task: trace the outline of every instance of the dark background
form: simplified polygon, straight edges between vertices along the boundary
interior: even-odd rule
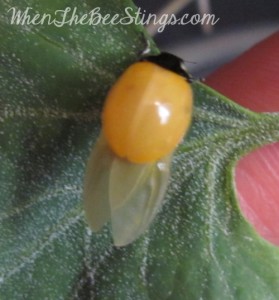
[[[162,50],[171,52],[179,56],[188,61],[187,67],[191,73],[195,76],[201,77],[205,76],[223,64],[231,60],[249,48],[256,43],[279,29],[279,0],[194,0],[187,6],[187,0],[185,0],[185,5],[176,15],[179,17],[186,13],[193,15],[201,12],[198,5],[203,1],[210,5],[211,11],[207,12],[215,14],[216,18],[220,18],[219,22],[212,28],[212,32],[209,34],[199,25],[182,25],[166,26],[164,31],[153,36],[157,44]],[[147,13],[158,13],[161,9],[175,0],[171,1],[163,0],[152,1],[148,0],[135,0],[136,5],[146,10]]]

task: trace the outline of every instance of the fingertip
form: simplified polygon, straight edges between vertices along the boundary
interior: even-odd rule
[[[206,81],[207,84],[233,100],[243,106],[257,112],[279,112],[279,32],[278,32],[257,45],[232,62],[227,64],[208,77]],[[260,235],[275,245],[279,245],[279,143],[275,143],[261,148],[251,153],[244,157],[238,162],[235,173],[236,187],[241,208],[243,213],[246,217],[254,226]]]
[[[274,112],[279,111],[279,101],[278,97],[279,93],[279,41],[279,31],[255,46],[235,60],[227,64],[209,76],[206,80],[206,84],[207,84],[238,103],[243,106],[258,112]]]

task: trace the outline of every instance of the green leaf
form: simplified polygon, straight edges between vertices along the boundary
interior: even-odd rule
[[[99,234],[92,234],[85,223],[82,202],[82,191],[85,166],[91,149],[100,131],[100,110],[107,91],[122,71],[136,59],[145,46],[141,28],[134,25],[65,26],[60,28],[54,26],[10,25],[8,9],[13,6],[24,9],[29,6],[40,12],[53,13],[68,6],[78,8],[80,14],[86,13],[95,7],[100,6],[103,13],[124,14],[124,7],[133,5],[128,1],[72,1],[7,0],[0,3],[1,16],[0,27],[1,52],[0,63],[0,157],[1,161],[0,178],[0,299],[191,299],[279,299],[279,250],[260,238],[242,216],[237,203],[233,183],[233,169],[236,161],[245,153],[259,146],[279,140],[279,116],[275,114],[255,114],[239,107],[200,83],[194,84],[195,98],[195,111],[192,129],[177,151],[173,161],[172,175],[165,204],[148,231],[134,243],[124,248],[113,248],[109,225]]]

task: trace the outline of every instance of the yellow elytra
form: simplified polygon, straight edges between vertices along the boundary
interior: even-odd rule
[[[172,152],[180,141],[188,129],[191,122],[193,97],[191,86],[187,80],[181,76],[152,62],[144,61],[140,61],[130,66],[121,76],[110,90],[106,99],[102,117],[102,121],[103,131],[109,145],[116,155],[135,163],[148,163],[156,161]]]

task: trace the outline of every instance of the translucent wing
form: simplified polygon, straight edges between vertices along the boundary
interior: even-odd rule
[[[90,155],[85,177],[84,192],[84,202],[86,218],[93,231],[98,231],[107,221],[111,220],[114,244],[118,246],[123,246],[129,244],[142,234],[148,227],[152,221],[162,203],[168,182],[171,156],[166,157],[158,162],[151,164],[134,164],[118,157],[110,150],[102,133]]]
[[[129,244],[141,235],[148,227],[154,218],[158,210],[162,203],[165,193],[168,181],[171,156],[169,156],[156,163],[143,165],[131,163],[123,159],[115,158],[112,164],[111,169],[109,187],[109,195],[111,214],[112,230],[113,234],[114,244],[118,246],[123,246]]]
[[[93,231],[98,231],[109,220],[111,215],[110,211],[109,198],[109,180],[111,167],[114,157],[114,155],[108,147],[106,142],[102,134],[101,134],[98,140],[91,153],[87,166],[87,170],[85,175],[84,190],[84,205],[86,218],[89,224]]]

